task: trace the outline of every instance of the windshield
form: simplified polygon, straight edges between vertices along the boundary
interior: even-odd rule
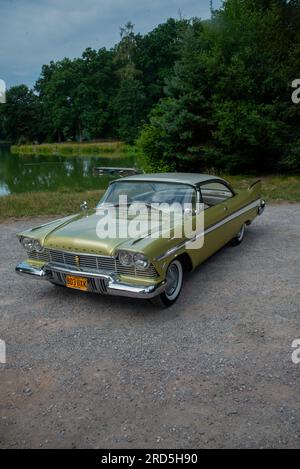
[[[166,203],[170,204],[177,203],[181,204],[194,203],[196,202],[196,192],[194,188],[188,185],[183,184],[142,181],[120,181],[111,184],[98,205],[105,204],[119,205],[119,197],[126,195],[128,204],[136,202],[141,202],[147,204],[159,204]]]

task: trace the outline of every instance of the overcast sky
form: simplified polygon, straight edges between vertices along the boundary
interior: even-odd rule
[[[203,18],[208,18],[210,14],[210,0],[0,0],[0,79],[4,79],[8,87],[16,84],[25,83],[30,86],[34,84],[40,73],[41,65],[67,57],[73,58],[81,55],[86,46],[98,49],[104,46],[109,48],[119,40],[119,27],[129,20],[134,23],[136,32],[146,33],[170,17],[178,18],[179,10],[185,18],[196,16]],[[221,4],[221,0],[214,0],[213,4],[215,8]]]

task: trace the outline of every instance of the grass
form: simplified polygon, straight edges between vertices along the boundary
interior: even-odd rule
[[[258,179],[262,180],[262,196],[269,202],[279,202],[283,201],[294,202],[300,202],[300,176],[296,175],[292,176],[282,175],[271,175],[259,177],[242,175],[236,176],[223,175],[222,177],[228,181],[237,191],[245,189],[254,181]]]
[[[79,212],[80,210],[80,203],[83,201],[87,201],[90,208],[95,207],[99,201],[104,191],[102,190],[93,191],[75,192],[48,192],[13,194],[1,197],[0,198],[0,220],[4,220],[8,218],[15,218],[30,217],[50,215],[59,215],[63,216]]]
[[[24,155],[43,155],[47,156],[51,155],[78,156],[86,156],[103,154],[108,154],[110,158],[113,157],[120,157],[129,151],[129,146],[120,141],[112,141],[110,142],[82,143],[49,143],[32,145],[11,145],[11,151],[12,153]]]
[[[0,197],[0,220],[4,220],[10,218],[15,218],[59,215],[63,216],[78,212],[80,203],[85,200],[88,202],[89,207],[95,207],[104,191],[96,190],[79,192],[62,190],[64,191],[14,194]],[[262,194],[268,202],[279,202],[283,201],[294,202],[300,202],[300,176],[287,176],[271,175],[260,178],[263,184],[263,190]],[[228,180],[237,191],[245,189],[257,178],[250,176],[233,176],[223,175],[224,179]]]

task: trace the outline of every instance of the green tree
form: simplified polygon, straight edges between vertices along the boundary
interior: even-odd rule
[[[180,32],[186,22],[170,19],[144,36],[135,33],[133,24],[129,22],[120,30],[120,42],[111,50],[103,48],[97,51],[87,47],[81,57],[71,60],[67,58],[43,66],[33,92],[39,107],[37,123],[34,133],[35,138],[46,141],[85,140],[101,138],[120,138],[130,142],[136,138],[142,123],[146,121],[150,110],[164,95],[165,78],[171,76],[174,63],[179,56]],[[0,108],[0,128],[1,138],[6,139],[5,120],[5,107]],[[13,139],[18,139],[21,135],[17,132]],[[31,138],[22,135],[22,139]]]
[[[212,131],[210,92],[205,73],[203,56],[207,54],[210,46],[204,38],[202,22],[195,19],[189,25],[184,34],[180,60],[175,64],[172,77],[167,80],[165,90],[166,95],[152,112],[150,118],[150,122],[145,128],[138,142],[153,169],[161,167],[175,167],[179,170],[200,168],[206,163],[202,161],[203,151],[203,146],[208,143]]]
[[[180,59],[175,65],[173,78],[168,80],[166,90],[167,97],[158,104],[140,138],[139,142],[144,151],[144,158],[154,166],[162,161],[181,170],[191,169],[202,170],[210,167],[233,171],[271,171],[283,169],[299,169],[299,110],[291,101],[291,82],[299,73],[299,2],[290,2],[278,0],[227,0],[221,10],[215,11],[212,21],[201,23],[193,21],[183,39]],[[160,137],[160,141],[153,140],[150,136]]]
[[[72,129],[76,127],[72,95],[72,91],[76,78],[75,67],[71,60],[66,59],[56,63],[52,62],[48,65],[43,65],[41,76],[37,82],[35,87],[39,95],[43,111],[43,123],[47,132],[47,140],[55,140],[60,142],[71,136]]]
[[[165,80],[171,77],[173,72],[173,66],[180,56],[180,49],[183,33],[188,25],[188,20],[176,20],[170,17],[166,22],[159,25],[152,31],[143,36],[140,35],[136,36],[137,47],[135,52],[134,59],[136,66],[143,74],[143,83],[145,88],[146,100],[145,115],[149,112],[153,105],[157,103],[164,95]]]
[[[111,99],[115,92],[116,82],[113,78],[114,74],[113,53],[104,48],[97,51],[88,48],[83,53],[82,58],[77,61],[77,67],[76,74],[78,79],[73,91],[73,101],[76,118],[76,129],[73,129],[79,140],[86,139],[113,136],[114,130],[111,125],[111,116],[109,108]]]
[[[80,141],[85,138],[94,138],[105,135],[114,130],[110,128],[109,104],[114,92],[115,81],[111,78],[114,76],[113,52],[102,49],[96,51],[89,48],[84,51],[81,58],[72,60],[66,59],[43,67],[41,76],[36,85],[36,89],[39,94],[40,100],[43,107],[43,122],[48,134],[48,139],[62,141],[66,139],[76,139]]]
[[[245,171],[253,170],[270,171],[289,168],[293,165],[287,165],[290,153],[299,138],[299,119],[296,115],[296,107],[292,104],[290,84],[294,76],[298,76],[297,55],[299,56],[299,19],[299,3],[276,0],[227,0],[224,10],[216,12],[215,20],[211,25],[219,28],[218,33],[214,35],[215,58],[219,64],[216,80],[218,86],[214,89],[213,102],[213,113],[215,120],[214,145],[220,157],[218,164],[228,170]],[[208,73],[213,77],[214,59],[208,66]]]
[[[11,87],[6,94],[6,103],[0,105],[2,134],[5,139],[15,143],[16,142],[29,142],[37,140],[41,137],[40,132],[40,109],[38,97],[25,85]]]
[[[137,69],[134,61],[137,45],[136,37],[133,31],[134,25],[129,21],[120,32],[121,38],[120,42],[116,47],[114,60],[117,67],[117,76],[119,79],[119,86],[115,97],[112,102],[112,109],[116,129],[116,133],[118,137],[130,143],[137,137],[140,122],[144,114],[145,98],[144,88],[142,80],[142,72]]]
[[[137,136],[141,119],[143,115],[143,108],[145,100],[145,96],[142,83],[138,80],[134,78],[127,78],[122,80],[116,96],[113,102],[116,124],[116,130],[117,136],[127,142],[132,143]]]

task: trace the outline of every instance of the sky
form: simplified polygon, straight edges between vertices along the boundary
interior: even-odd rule
[[[135,24],[135,32],[146,33],[150,31],[159,24],[171,17],[178,18],[180,13],[183,17],[188,18],[196,16],[206,20],[210,15],[210,0],[0,0],[0,79],[5,81],[7,87],[23,83],[32,86],[38,78],[43,64],[47,64],[52,60],[56,61],[66,57],[72,58],[81,56],[84,49],[88,47],[96,49],[103,47],[109,48],[118,42],[120,27],[130,20]],[[214,0],[213,5],[215,9],[220,6],[222,0]]]

